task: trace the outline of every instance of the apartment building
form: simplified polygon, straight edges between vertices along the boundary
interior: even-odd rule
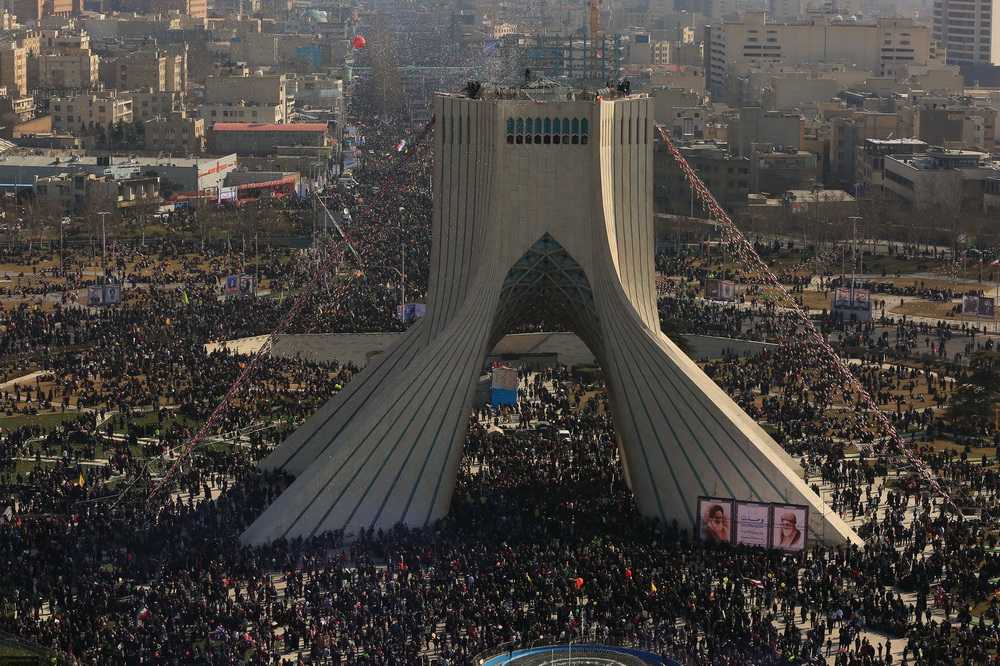
[[[27,92],[27,68],[26,49],[17,46],[16,42],[0,44],[0,86],[6,87],[9,94],[22,95]]]
[[[328,149],[332,143],[327,123],[258,124],[250,123],[215,123],[209,134],[210,149],[216,153],[237,153],[241,155],[262,156],[274,154],[283,148],[294,147],[307,147]]]
[[[132,100],[116,97],[114,90],[101,93],[87,93],[74,96],[50,99],[49,106],[55,132],[78,132],[83,124],[88,126],[92,123],[105,125],[120,122],[132,122]]]
[[[724,20],[705,27],[705,66],[708,73],[708,88],[715,101],[735,103],[739,98],[739,69],[747,64],[778,63],[800,64],[839,60],[850,63],[858,69],[871,71],[877,76],[904,76],[909,64],[926,65],[935,58],[930,28],[915,25],[911,19],[897,18],[879,18],[873,23],[833,22],[820,15],[795,23],[766,22],[763,12],[751,11],[743,14],[740,20]]]
[[[205,121],[200,118],[158,118],[145,121],[145,150],[150,151],[190,155],[203,153],[205,148]]]
[[[150,89],[162,92],[182,91],[185,77],[181,72],[184,65],[184,57],[171,55],[158,50],[150,50],[104,59],[99,64],[99,78],[106,88],[119,90]]]
[[[961,66],[990,65],[1000,65],[1000,29],[995,35],[992,29],[1000,20],[1000,3],[995,0],[935,0],[933,4],[933,36],[947,50],[947,62]]]
[[[181,111],[181,92],[158,92],[151,89],[133,91],[119,92],[118,96],[122,99],[132,101],[133,121],[143,121],[158,117],[167,117]]]
[[[78,90],[95,88],[99,82],[98,73],[99,57],[88,49],[69,50],[65,52],[44,54],[37,57],[34,61],[37,66],[37,87],[52,90],[62,90],[73,89]]]
[[[210,124],[217,122],[270,123],[284,123],[286,119],[283,114],[283,106],[264,104],[230,103],[221,104],[202,104],[196,110],[197,117]]]
[[[248,70],[234,69],[232,74],[207,77],[205,83],[205,94],[203,103],[209,105],[238,103],[278,106],[281,118],[287,118],[288,95],[284,75],[272,75],[256,74],[251,76]]]

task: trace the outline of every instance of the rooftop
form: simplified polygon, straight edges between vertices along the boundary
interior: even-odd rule
[[[328,130],[328,125],[325,123],[290,123],[286,124],[268,123],[232,123],[218,122],[213,125],[213,131],[270,131],[293,132],[324,132]]]
[[[874,144],[890,146],[897,145],[926,145],[925,142],[915,138],[899,138],[897,139],[866,139],[866,141]]]
[[[73,169],[79,167],[97,167],[97,156],[64,155],[0,155],[0,167],[46,168],[57,167]],[[188,158],[174,157],[155,158],[151,157],[138,157],[131,162],[144,167],[195,167],[207,164],[213,164],[219,161],[225,161],[229,158],[235,158],[235,154],[222,157]],[[124,157],[114,157],[112,166],[119,166],[129,163]]]

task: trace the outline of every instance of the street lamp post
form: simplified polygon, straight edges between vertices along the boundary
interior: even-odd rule
[[[853,238],[852,243],[852,269],[851,294],[851,305],[853,308],[855,292],[855,285],[857,262],[857,256],[856,252],[857,248],[857,231],[856,233],[857,220],[861,218],[858,216],[850,216],[849,218],[853,223],[852,227],[853,229],[852,234]]]
[[[101,211],[98,213],[101,217],[102,229],[102,255],[103,273],[102,284],[108,284],[107,250],[106,235],[106,216],[111,213],[108,211]]]
[[[372,266],[369,268],[376,268],[390,270],[397,274],[400,280],[400,321],[405,323],[405,303],[404,299],[405,293],[403,284],[405,279],[404,274],[400,269],[392,266],[379,265],[377,266]]]
[[[405,312],[405,298],[406,276],[405,266],[406,262],[406,247],[402,224],[403,218],[405,211],[405,207],[400,207],[397,222],[400,233],[401,251],[401,262],[400,277],[401,283],[400,292],[400,306],[401,304],[400,317],[401,323],[405,324],[406,319]]]

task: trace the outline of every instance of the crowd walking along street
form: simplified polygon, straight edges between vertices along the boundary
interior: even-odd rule
[[[947,274],[949,262],[915,249],[927,269],[884,280],[873,272],[908,265],[903,252],[866,254],[876,311],[864,324],[832,313],[822,295],[844,279],[799,250],[769,245],[760,254],[808,310],[810,318],[948,497],[932,489],[917,466],[892,451],[850,389],[817,364],[815,348],[799,342],[799,318],[760,293],[748,274],[716,245],[691,244],[658,252],[660,318],[680,343],[718,351],[694,360],[803,466],[808,484],[866,541],[864,546],[825,547],[816,535],[799,551],[734,545],[726,524],[665,524],[639,516],[622,471],[613,422],[614,401],[593,365],[539,364],[526,352],[516,363],[517,404],[477,406],[468,428],[459,477],[448,516],[434,524],[373,531],[362,526],[249,547],[238,544],[239,534],[292,481],[286,473],[257,471],[254,465],[331,395],[346,388],[367,359],[338,354],[336,335],[323,358],[295,351],[297,334],[391,331],[398,291],[390,276],[358,274],[345,252],[335,261],[333,286],[285,328],[282,355],[258,357],[229,340],[268,334],[280,324],[307,285],[316,260],[310,251],[166,237],[138,245],[109,240],[110,262],[124,289],[120,308],[87,308],[79,297],[101,255],[90,247],[70,251],[61,263],[53,249],[4,249],[3,413],[0,476],[7,508],[0,528],[2,624],[13,645],[38,647],[64,663],[246,663],[463,664],[488,651],[573,640],[636,646],[688,664],[778,663],[897,664],[987,663],[996,655],[998,472],[992,322],[955,316],[960,293],[991,290]],[[357,209],[355,233],[376,256],[398,241],[395,228],[363,220],[367,200],[394,162],[374,161],[357,172],[358,189],[340,204]],[[426,239],[427,190],[418,187],[390,195],[385,210],[409,210],[407,235]],[[225,277],[236,272],[260,274],[256,296],[221,297]],[[704,299],[704,280],[718,274],[736,282],[735,303]],[[803,529],[780,515],[780,546],[795,546]],[[220,405],[225,405],[198,446],[177,465],[189,442]],[[254,376],[236,396],[223,400],[251,363]],[[416,261],[409,278],[419,293],[422,267]],[[937,307],[935,316],[912,313],[923,307]]]
[[[1000,244],[997,230],[993,62],[964,62],[973,42],[944,17],[974,11],[944,0],[931,10],[874,3],[792,7],[793,3],[631,3],[339,4],[210,1],[59,4],[5,8],[0,64],[0,404],[0,666],[278,665],[429,666],[652,664],[694,666],[983,666],[1000,663]]]

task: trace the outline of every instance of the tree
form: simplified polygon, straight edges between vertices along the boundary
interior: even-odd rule
[[[661,331],[685,354],[689,354],[693,349],[686,336],[689,330],[687,322],[681,318],[675,317],[660,320]]]
[[[100,239],[105,232],[111,238],[121,230],[122,222],[120,211],[117,206],[117,201],[112,199],[107,192],[100,190],[96,181],[88,184],[87,195],[83,201],[77,205],[77,212],[83,220],[84,226],[87,230],[90,237]],[[101,215],[102,211],[109,214]]]
[[[995,423],[997,405],[1000,400],[1000,352],[980,350],[969,355],[969,371],[965,377],[961,379],[949,403],[946,415],[956,430],[968,430],[981,431]]]
[[[159,185],[160,196],[164,199],[183,189],[183,185],[175,181],[171,180],[165,176],[161,176],[156,170],[150,169],[143,175],[147,177],[155,177],[159,176],[160,180]]]
[[[44,229],[55,227],[61,223],[62,212],[57,204],[49,198],[41,199],[34,196],[26,206],[26,222],[28,234],[29,248],[36,238],[41,245]]]

